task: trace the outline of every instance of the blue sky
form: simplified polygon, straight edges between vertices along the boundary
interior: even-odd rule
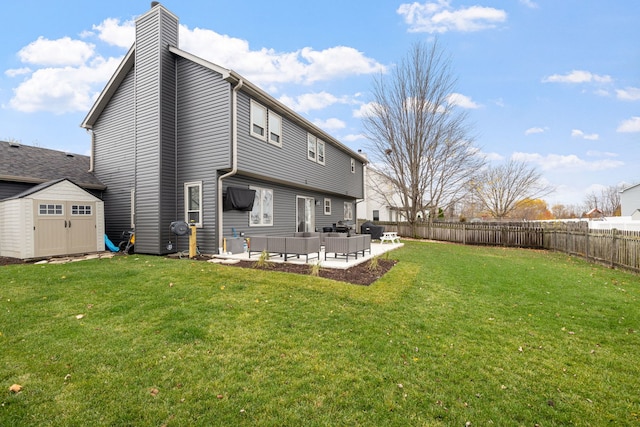
[[[165,0],[161,3],[180,18],[180,48],[240,73],[355,150],[367,151],[367,142],[362,136],[361,114],[368,106],[373,76],[388,71],[405,56],[415,42],[437,39],[451,59],[457,86],[454,98],[458,108],[467,109],[478,147],[491,162],[498,163],[513,158],[529,162],[541,171],[545,181],[557,190],[545,198],[548,203],[581,204],[586,194],[610,185],[640,183],[640,0],[567,0],[430,0],[421,2],[354,0],[326,0],[321,2],[265,1]],[[60,2],[24,0],[1,5],[3,21],[0,49],[0,139],[88,155],[90,136],[78,126],[133,41],[133,20],[151,7],[148,1],[115,0],[90,2],[71,0]]]

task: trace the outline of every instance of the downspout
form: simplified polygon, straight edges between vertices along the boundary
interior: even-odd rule
[[[223,180],[236,174],[238,165],[237,156],[238,143],[237,134],[237,93],[243,85],[243,80],[239,79],[238,83],[234,88],[232,94],[232,156],[232,170],[218,178],[218,189],[217,187],[218,201],[217,211],[218,219],[218,231],[217,236],[218,244],[218,248],[222,248],[223,236],[223,189],[222,182]]]
[[[89,132],[91,136],[90,155],[90,166],[88,172],[93,174],[94,170],[94,166],[95,146],[95,136],[93,132],[92,127],[87,127],[86,130],[88,134]]]

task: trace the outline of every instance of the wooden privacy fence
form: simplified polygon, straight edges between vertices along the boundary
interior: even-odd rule
[[[479,222],[475,223],[457,222],[442,222],[426,223],[417,225],[414,233],[408,223],[391,223],[384,222],[378,224],[384,226],[386,231],[395,231],[401,236],[459,243],[469,245],[489,245],[511,247],[547,249],[582,257],[590,261],[640,272],[640,231],[605,230],[590,229],[587,222],[562,223],[546,222],[519,222],[515,223],[495,222]]]

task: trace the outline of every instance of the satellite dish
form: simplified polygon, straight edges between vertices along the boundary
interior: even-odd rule
[[[188,224],[184,221],[175,221],[170,224],[170,228],[171,232],[178,236],[188,235],[190,230]]]

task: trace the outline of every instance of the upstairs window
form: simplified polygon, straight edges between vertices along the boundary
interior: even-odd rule
[[[272,111],[268,111],[269,117],[268,123],[269,125],[269,142],[273,144],[278,146],[282,146],[282,118],[278,115]]]
[[[354,173],[355,175],[355,161],[352,157],[351,159],[351,173]]]
[[[190,182],[184,184],[185,210],[185,219],[188,224],[200,227],[202,226],[202,182]]]
[[[308,159],[314,161],[316,161],[316,145],[317,139],[314,135],[308,134]]]
[[[325,144],[322,140],[317,140],[317,162],[320,164],[324,165],[325,163]]]
[[[316,162],[323,165],[325,164],[325,143],[313,135],[308,132],[307,141],[308,148],[307,151],[309,160]]]
[[[263,106],[251,100],[250,107],[251,135],[266,141],[267,137],[266,131],[267,129],[267,109]]]

